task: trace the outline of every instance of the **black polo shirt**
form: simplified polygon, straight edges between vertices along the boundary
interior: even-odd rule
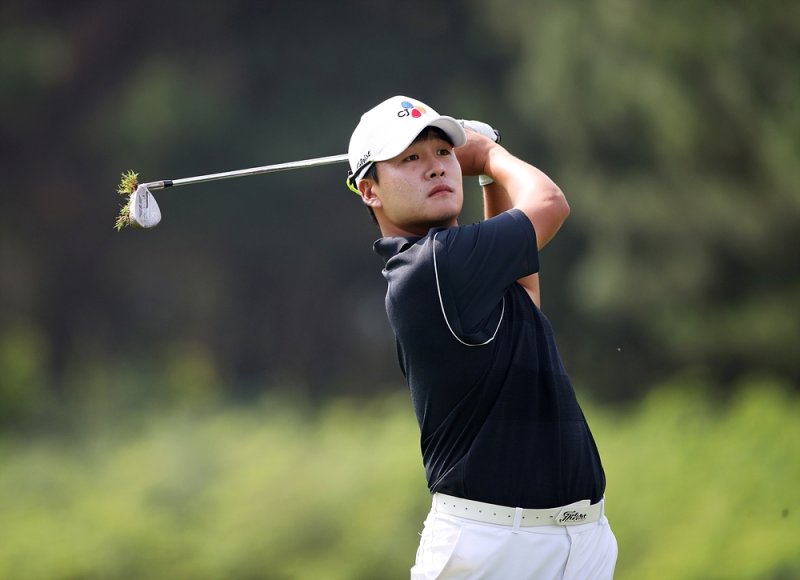
[[[529,219],[519,210],[511,210],[481,223],[445,229],[432,229],[425,237],[381,239],[375,243],[375,251],[385,259],[383,274],[388,283],[386,310],[396,338],[400,366],[409,386],[421,434],[421,447],[429,490],[469,499],[514,507],[541,508],[557,507],[587,498],[596,503],[604,495],[605,479],[598,451],[556,347],[550,323],[516,280],[539,270],[535,232]]]

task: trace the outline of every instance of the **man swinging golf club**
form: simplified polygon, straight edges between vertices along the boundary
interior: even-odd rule
[[[400,367],[408,383],[421,434],[421,448],[428,485],[433,497],[411,578],[571,579],[612,579],[618,546],[604,514],[605,478],[597,448],[558,353],[551,327],[540,308],[538,251],[553,238],[568,215],[570,209],[559,187],[537,168],[517,158],[488,136],[468,129],[417,100],[400,96],[390,98],[363,115],[350,140],[348,185],[361,196],[383,234],[374,247],[385,262],[383,274],[388,283],[386,310],[396,338]],[[462,175],[480,175],[486,219],[476,224],[458,225],[463,202]]]

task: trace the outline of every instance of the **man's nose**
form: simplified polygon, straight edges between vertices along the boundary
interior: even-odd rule
[[[428,174],[430,178],[442,177],[445,173],[444,165],[438,157],[432,161]]]

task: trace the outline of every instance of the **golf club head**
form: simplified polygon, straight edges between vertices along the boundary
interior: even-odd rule
[[[156,226],[161,220],[161,212],[154,198],[145,185],[139,185],[134,193],[131,195],[129,213],[131,225],[138,228],[148,229]]]

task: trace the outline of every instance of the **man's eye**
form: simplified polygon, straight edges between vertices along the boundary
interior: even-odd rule
[[[447,156],[451,154],[451,150],[449,149],[440,149],[439,151],[439,155],[443,156]]]
[[[419,159],[419,155],[415,154],[413,154],[408,156],[403,160],[408,161],[414,161]]]

